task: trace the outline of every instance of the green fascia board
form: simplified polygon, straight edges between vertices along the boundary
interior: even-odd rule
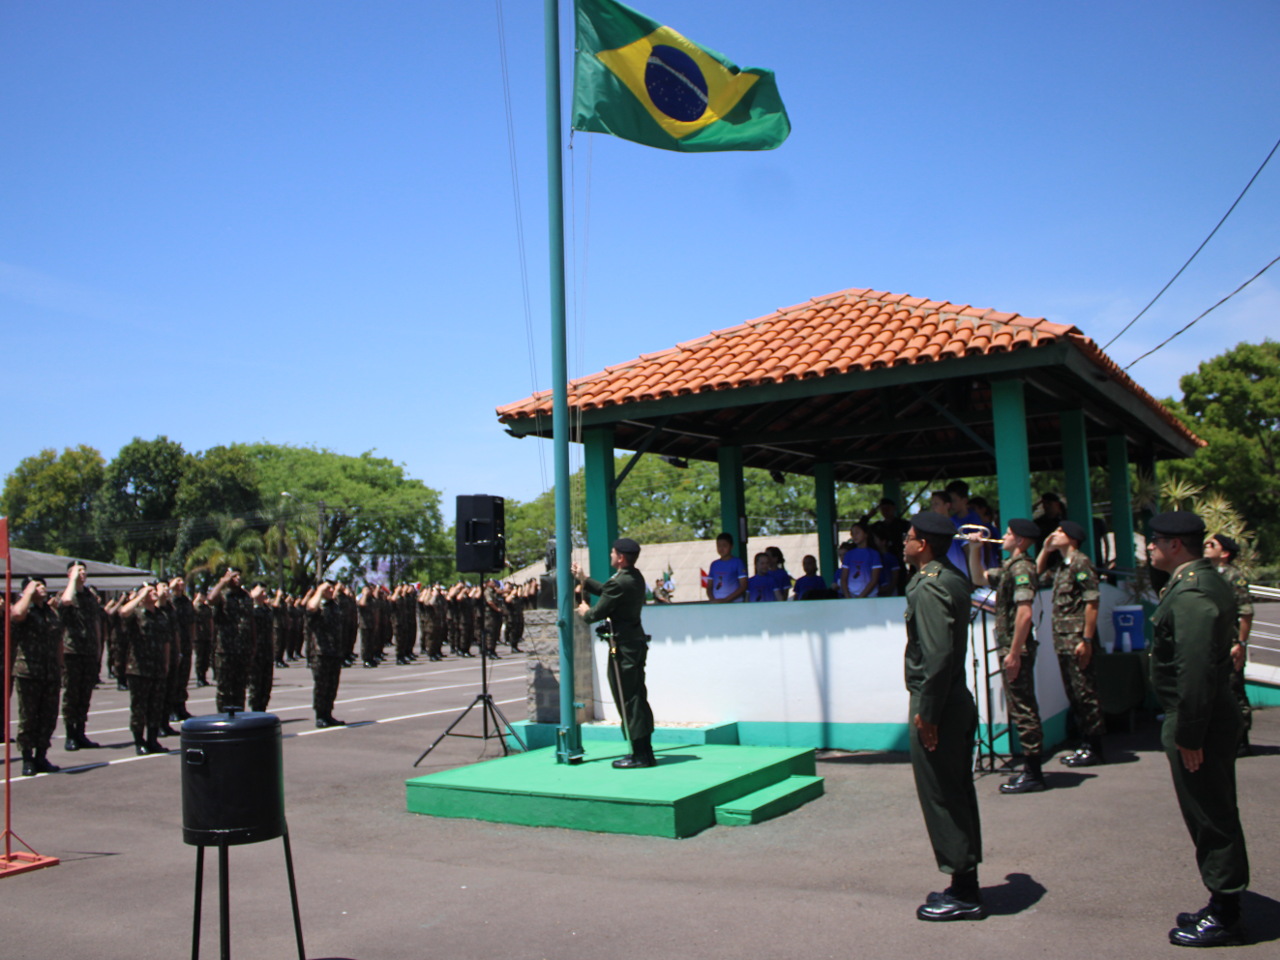
[[[706,391],[694,394],[649,401],[640,401],[581,412],[580,419],[583,428],[676,415],[786,400],[878,389],[891,386],[930,382],[944,379],[997,376],[1014,376],[1024,372],[1064,364],[1069,346],[1059,341],[1045,346],[977,357],[951,358],[930,363],[853,372],[816,378],[732,389]],[[539,426],[550,426],[546,417],[528,417],[505,425],[514,436],[537,435]]]
[[[1280,687],[1251,681],[1247,681],[1245,685],[1248,699],[1251,705],[1255,707],[1271,707],[1280,706]]]

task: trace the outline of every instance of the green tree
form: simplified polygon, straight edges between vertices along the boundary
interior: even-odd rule
[[[1263,562],[1276,562],[1280,557],[1276,546],[1280,531],[1280,342],[1268,339],[1259,344],[1242,343],[1225,353],[1201,363],[1196,372],[1181,377],[1182,401],[1169,403],[1207,444],[1190,458],[1168,464],[1169,476],[1180,477],[1210,493],[1222,494],[1246,520],[1257,536]]]
[[[148,442],[137,437],[121,449],[105,470],[103,483],[95,509],[95,521],[102,535],[130,565],[137,566],[140,559],[146,558],[149,567],[172,553],[179,527],[176,509],[177,494],[187,457],[181,444],[161,436]]]
[[[225,515],[219,518],[215,535],[205,539],[190,551],[185,559],[184,568],[188,576],[203,576],[211,580],[215,579],[229,567],[241,571],[243,580],[250,581],[262,573],[261,566],[264,549],[263,537],[242,518]]]
[[[81,556],[98,555],[100,547],[93,535],[93,512],[95,500],[103,484],[105,462],[99,451],[85,444],[72,448],[67,448],[59,455],[54,449],[45,449],[35,456],[24,458],[6,479],[0,509],[9,519],[9,532],[12,544],[24,548]]]
[[[394,557],[403,576],[412,573],[423,579],[443,579],[452,568],[452,545],[446,542],[437,491],[406,475],[402,466],[368,452],[353,457],[313,448],[257,444],[245,448],[257,465],[260,501],[284,512],[288,529],[294,530],[290,580],[295,590],[314,582],[318,570],[329,576],[356,577],[376,557]],[[317,532],[309,539],[296,533],[309,526]]]

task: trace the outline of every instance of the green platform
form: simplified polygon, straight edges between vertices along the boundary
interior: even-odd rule
[[[815,766],[813,749],[704,744],[657,746],[658,767],[617,771],[610,762],[625,753],[622,743],[614,747],[593,748],[584,762],[570,765],[556,763],[554,749],[539,749],[410,779],[406,782],[407,808],[412,813],[530,825],[677,838],[691,836],[717,823],[717,809],[772,787],[770,816],[785,812],[821,794],[820,780],[814,785]],[[792,783],[803,795],[790,804],[772,794],[785,795],[787,787],[776,787],[794,777]],[[721,822],[753,822],[740,817]]]

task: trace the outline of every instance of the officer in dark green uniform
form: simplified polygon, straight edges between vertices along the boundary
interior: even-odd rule
[[[949,887],[941,893],[931,893],[917,911],[917,918],[929,921],[980,920],[987,916],[978,881],[978,865],[982,859],[981,824],[971,764],[978,712],[965,682],[964,669],[968,638],[971,583],[946,557],[954,538],[954,527],[947,516],[922,512],[912,519],[904,544],[904,560],[917,571],[906,587],[906,625],[905,678],[910,697],[910,753],[919,801],[939,869],[952,877]]]
[[[1151,536],[1148,542],[1152,567],[1172,575],[1152,618],[1153,641],[1150,659],[1151,682],[1165,715],[1162,737],[1179,805],[1194,844],[1202,880],[1210,894],[1209,904],[1199,912],[1179,914],[1168,939],[1176,945],[1203,947],[1240,943],[1240,901],[1249,879],[1247,852],[1237,806],[1235,760],[1242,727],[1241,711],[1230,689],[1231,648],[1236,638],[1234,590],[1203,555],[1204,522],[1196,514],[1185,512],[1160,513],[1150,521]]]
[[[999,788],[1002,794],[1018,794],[1045,790],[1046,786],[1042,771],[1043,731],[1035,689],[1035,664],[1037,645],[1032,629],[1032,609],[1037,583],[1036,563],[1027,555],[1039,534],[1039,527],[1030,519],[1014,519],[1009,521],[1001,546],[1009,555],[999,568],[982,570],[980,560],[982,551],[979,532],[970,536],[969,563],[973,583],[978,586],[989,586],[995,591],[996,641],[1003,670],[1009,719],[1017,731],[1024,757],[1024,769]]]
[[[645,669],[649,638],[644,632],[641,617],[646,591],[644,578],[634,566],[641,550],[639,544],[630,538],[619,538],[611,547],[610,562],[616,572],[603,584],[588,577],[577,563],[572,564],[573,577],[582,583],[585,591],[601,597],[594,607],[584,601],[576,609],[589,624],[608,619],[612,625],[618,670],[609,669],[610,686],[618,711],[625,719],[633,753],[612,763],[618,769],[654,767],[658,764],[652,749],[653,715],[648,702],[645,680]]]

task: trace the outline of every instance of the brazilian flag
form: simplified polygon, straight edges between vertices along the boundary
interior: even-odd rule
[[[675,30],[659,24],[615,0],[576,0],[576,48],[572,129],[606,133],[654,147],[685,152],[774,149],[790,134],[790,124],[771,71],[757,68],[742,69],[721,55],[689,40]]]

